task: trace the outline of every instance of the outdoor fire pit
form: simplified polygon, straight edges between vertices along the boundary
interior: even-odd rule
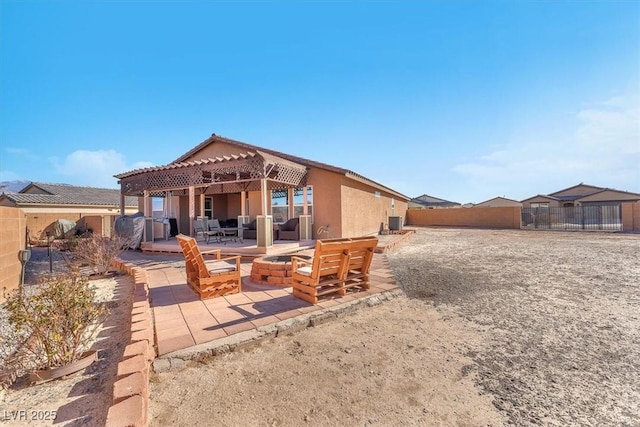
[[[291,286],[292,282],[291,276],[292,272],[291,257],[294,256],[308,260],[312,258],[311,256],[301,255],[279,255],[277,256],[268,256],[256,259],[252,262],[251,279],[254,283],[277,286]]]

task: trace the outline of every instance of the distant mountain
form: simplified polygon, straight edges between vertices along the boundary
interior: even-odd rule
[[[8,181],[0,182],[0,193],[15,193],[19,192],[31,183],[31,181],[23,180],[15,180],[13,181]]]

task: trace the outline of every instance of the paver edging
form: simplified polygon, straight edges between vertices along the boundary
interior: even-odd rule
[[[118,259],[113,262],[113,266],[131,276],[135,280],[131,295],[132,301],[130,329],[131,335],[128,346],[129,351],[125,351],[118,366],[118,372],[122,373],[114,384],[112,402],[107,414],[106,427],[148,426],[149,388],[149,374],[156,355],[154,339],[155,333],[150,309],[148,280],[146,270]]]
[[[375,253],[385,253],[389,252],[393,250],[398,246],[406,242],[411,236],[411,235],[415,233],[415,230],[403,230],[399,233],[395,233],[400,235],[401,237],[385,245],[380,245],[375,248]]]

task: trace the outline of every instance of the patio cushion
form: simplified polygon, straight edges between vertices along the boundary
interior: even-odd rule
[[[216,262],[218,263],[207,264],[207,267],[210,274],[217,274],[231,272],[235,270],[235,266],[229,264],[225,262]]]
[[[312,266],[310,265],[306,266],[300,267],[297,268],[297,272],[302,274],[310,276],[312,272]]]
[[[297,226],[298,226],[298,218],[292,218],[280,226],[280,230],[283,231],[295,231]]]

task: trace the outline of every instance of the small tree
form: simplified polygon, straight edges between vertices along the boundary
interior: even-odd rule
[[[34,369],[43,367],[50,368],[65,365],[80,359],[83,353],[89,349],[101,322],[108,313],[106,307],[95,303],[95,291],[89,285],[88,279],[75,272],[47,277],[40,286],[39,291],[24,297],[18,290],[10,293],[5,303],[9,323],[19,335],[26,337],[22,350],[32,355],[35,364]]]
[[[94,233],[84,237],[77,238],[72,248],[73,258],[73,263],[89,266],[92,270],[94,274],[103,275],[107,273],[111,267],[112,263],[118,255],[127,250],[130,244],[131,238],[118,235],[111,237],[105,237]]]

